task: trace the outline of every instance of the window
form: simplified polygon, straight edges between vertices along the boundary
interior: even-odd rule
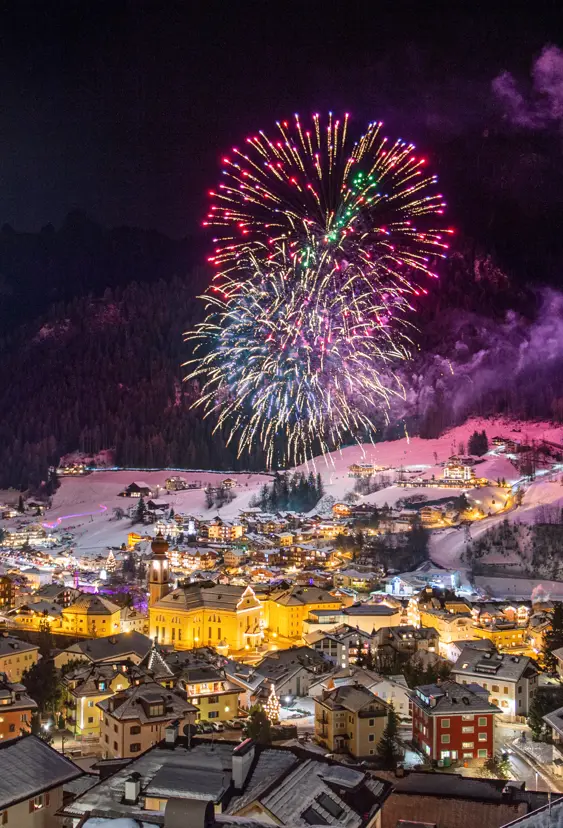
[[[441,743],[445,744],[449,744],[450,742],[450,734],[442,734],[441,737]]]
[[[92,708],[94,706],[94,702],[93,701],[89,701],[88,703],[88,707]]]
[[[118,729],[117,724],[114,724],[113,728],[115,733],[119,732],[118,731]]]
[[[369,726],[372,727],[375,725],[375,720],[373,719],[369,719]]]
[[[499,692],[499,686],[493,684],[492,687],[492,691],[495,692]]]
[[[217,711],[209,711],[208,713],[208,717],[209,719],[218,718],[219,716],[219,712]]]
[[[462,721],[474,721],[474,717],[473,715],[465,714],[466,715],[462,715]]]
[[[478,723],[479,727],[483,727],[487,726],[487,718],[485,717],[479,717],[478,719]]]
[[[131,753],[133,753],[140,752],[141,748],[141,744],[139,743],[131,743],[129,749]]]
[[[374,755],[375,751],[373,748],[370,748],[369,751],[369,755]]]
[[[371,742],[374,742],[375,740],[375,734],[369,734],[368,740]]]
[[[479,733],[478,736],[478,740],[482,742],[483,742],[487,741],[488,735],[487,733]]]
[[[217,637],[220,641],[221,637],[221,629],[222,628],[218,627],[217,633]]]
[[[8,811],[3,811],[2,814],[2,825],[6,825],[8,822]]]
[[[113,746],[114,750],[117,751],[118,749],[118,743],[114,741]]]
[[[509,688],[505,686],[503,688],[504,693],[508,695],[509,692]]]
[[[485,749],[479,749],[478,752],[478,758],[487,758],[488,754],[488,751]]]
[[[208,697],[208,703],[211,704],[217,704],[219,700],[217,695],[212,695]]]
[[[35,797],[29,800],[29,813],[39,810],[49,805],[49,792]],[[5,824],[4,819],[2,824]],[[6,820],[7,823],[7,817]]]
[[[474,742],[462,742],[462,748],[465,749],[472,749],[474,746]]]
[[[107,742],[109,741],[108,734],[105,734],[104,736],[104,740]]]
[[[136,735],[141,733],[141,727],[136,725],[130,727],[130,735]]]
[[[10,724],[9,727],[9,731],[10,733],[14,733],[16,728],[15,729],[15,724]]]
[[[441,719],[441,724],[442,728],[449,728],[450,726],[450,719]]]
[[[88,717],[88,723],[91,724],[94,722],[94,717]]]

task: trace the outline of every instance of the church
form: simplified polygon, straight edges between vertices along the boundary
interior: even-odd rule
[[[250,651],[261,643],[263,636],[263,612],[261,603],[250,586],[242,587],[227,585],[218,585],[211,581],[206,581],[182,585],[172,591],[170,583],[168,544],[160,534],[152,542],[152,557],[148,573],[150,637],[159,644],[171,646],[179,650],[208,646],[212,646],[224,654]]]

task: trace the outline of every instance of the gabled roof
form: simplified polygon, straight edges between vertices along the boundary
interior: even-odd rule
[[[147,682],[140,685],[131,687],[119,693],[108,699],[99,702],[97,706],[110,716],[120,721],[128,720],[139,721],[143,724],[162,721],[171,721],[178,718],[182,719],[190,712],[197,713],[197,708],[176,694],[155,682]],[[147,707],[163,703],[164,711],[162,715],[152,716],[147,715]]]
[[[0,811],[17,803],[64,784],[83,775],[83,771],[68,759],[49,746],[44,741],[33,735],[29,735],[0,743]]]
[[[63,611],[63,613],[85,613],[89,615],[111,615],[120,611],[120,607],[107,599],[95,594],[82,593],[76,600],[76,601]]]
[[[33,644],[8,635],[0,635],[0,657],[15,655],[13,653],[21,652],[38,651],[39,649],[38,645]]]
[[[133,654],[142,659],[149,653],[153,643],[150,638],[136,631],[123,633],[85,640],[70,646],[65,653],[82,655],[92,661],[116,661],[123,658],[129,654]]]
[[[488,678],[514,682],[518,681],[529,667],[533,667],[531,659],[525,656],[517,655],[511,655],[494,651],[486,652],[470,647],[465,647],[451,670],[453,675],[460,676],[469,675],[476,678]]]
[[[355,683],[356,684],[342,685],[337,687],[325,694],[319,702],[323,705],[332,709],[344,709],[354,713],[357,713],[370,704],[376,703],[383,709],[387,709],[387,704],[365,687]]]
[[[155,645],[153,644],[152,648],[145,657],[141,661],[138,665],[143,667],[154,676],[155,679],[161,680],[167,678],[172,678],[174,674]]]
[[[477,713],[501,713],[501,709],[488,701],[488,693],[482,691],[478,685],[461,685],[454,681],[445,681],[439,684],[432,684],[419,686],[409,693],[411,700],[428,714],[433,715]]]
[[[184,610],[188,611],[204,607],[231,612],[235,612],[244,592],[248,588],[229,585],[218,585],[208,581],[200,583],[192,583],[177,589],[165,596],[154,604],[155,608]]]

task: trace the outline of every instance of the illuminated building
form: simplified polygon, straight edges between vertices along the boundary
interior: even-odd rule
[[[170,591],[169,578],[169,563],[167,555],[169,546],[160,533],[155,538],[151,545],[152,553],[152,557],[149,566],[148,580],[149,592],[149,605],[152,605],[165,596]]]
[[[262,639],[262,606],[251,587],[242,587],[227,585],[219,585],[206,581],[182,586],[156,600],[151,599],[149,610],[151,638],[162,644],[172,645],[178,649],[189,649],[200,646],[227,647],[235,651],[251,649],[258,645]]]
[[[462,482],[472,481],[475,477],[475,471],[471,466],[464,464],[455,456],[450,458],[444,467],[443,474],[443,478],[446,480],[464,481]]]
[[[501,713],[494,700],[488,702],[488,694],[476,692],[453,681],[446,681],[439,684],[433,684],[416,687],[410,694],[413,716],[413,742],[431,761],[448,760],[468,760],[477,759],[484,761],[494,755],[494,723],[495,715]]]
[[[21,680],[24,671],[31,669],[38,661],[39,646],[23,641],[11,636],[4,634],[0,639],[0,673],[4,673],[7,677],[9,681],[18,682]]]
[[[310,612],[314,610],[337,610],[341,608],[341,602],[325,590],[314,587],[296,586],[289,589],[281,590],[269,594],[264,602],[264,616],[265,626],[272,632],[291,639],[301,639],[303,635],[303,623],[308,617]]]
[[[25,686],[19,683],[11,683],[0,679],[0,740],[9,740],[31,731],[31,715],[39,709],[37,703],[27,695]]]
[[[222,722],[238,716],[239,702],[239,695],[244,693],[244,689],[229,680],[222,669],[206,665],[198,665],[185,668],[182,672],[178,684],[184,691],[189,702],[197,708],[196,721],[207,720]]]
[[[372,756],[376,755],[377,747],[387,723],[389,709],[387,704],[366,688],[357,684],[340,686],[323,692],[321,697],[315,698],[315,740],[332,752],[348,753],[356,758]]]
[[[62,609],[61,631],[91,637],[105,636],[121,632],[121,611],[120,607],[100,595],[90,594],[82,594],[75,602],[68,607]]]
[[[164,738],[167,725],[177,720],[181,732],[186,725],[195,723],[196,709],[190,703],[155,682],[148,682],[137,686],[133,686],[98,703],[98,707],[101,711],[100,742],[105,758],[127,758],[146,751]]]
[[[461,684],[477,684],[491,695],[491,703],[498,706],[505,717],[524,716],[528,715],[529,705],[538,685],[538,673],[530,658],[525,656],[502,654],[495,651],[483,651],[469,647],[465,647],[452,669],[451,677]]]

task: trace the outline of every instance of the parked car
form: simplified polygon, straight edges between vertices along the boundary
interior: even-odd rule
[[[216,732],[220,732],[224,731],[224,726],[222,722],[216,722],[214,721],[210,723],[211,725],[212,730]]]
[[[199,724],[200,728],[203,733],[210,733],[214,732],[214,729],[211,723],[207,721],[201,721]]]

